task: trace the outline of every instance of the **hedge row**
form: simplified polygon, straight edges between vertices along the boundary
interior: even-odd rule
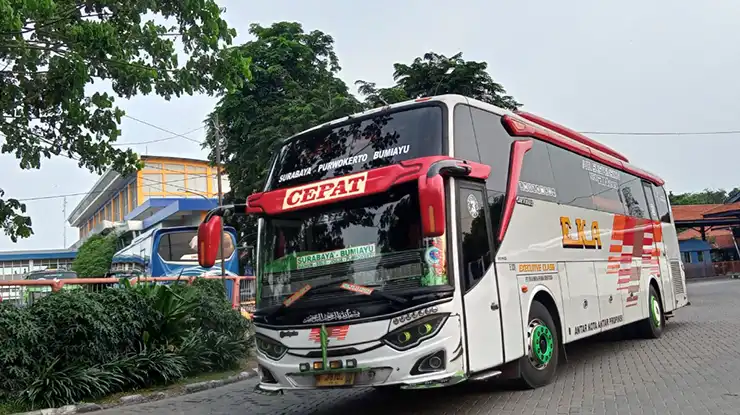
[[[194,374],[232,368],[248,355],[250,342],[250,323],[234,310],[226,300],[224,285],[220,280],[196,280],[192,286],[182,284],[172,285],[139,284],[131,286],[124,280],[122,288],[91,292],[79,290],[57,292],[36,301],[29,307],[19,308],[0,302],[0,402],[26,408],[55,407],[97,398],[117,392],[169,383]]]

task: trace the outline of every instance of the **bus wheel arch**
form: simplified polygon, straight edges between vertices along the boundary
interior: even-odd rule
[[[532,307],[532,303],[536,301],[544,305],[552,317],[556,326],[558,333],[558,337],[560,341],[560,346],[562,347],[564,337],[563,336],[563,327],[562,322],[557,305],[551,293],[546,288],[542,287],[543,288],[537,291],[530,302],[530,308]]]
[[[641,338],[654,339],[661,337],[665,326],[665,318],[664,305],[661,290],[656,280],[651,277],[648,287],[647,293],[648,317],[636,323],[637,332]]]
[[[526,318],[525,337],[525,354],[518,361],[518,369],[519,377],[516,381],[516,385],[523,389],[532,389],[546,385],[552,382],[556,375],[562,351],[562,333],[561,320],[557,306],[551,293],[545,287],[535,292],[531,299]]]

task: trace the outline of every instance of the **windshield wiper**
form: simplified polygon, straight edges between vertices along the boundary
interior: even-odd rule
[[[349,279],[343,279],[339,280],[334,280],[312,285],[306,284],[301,288],[296,291],[287,298],[277,307],[272,311],[266,314],[266,318],[272,317],[282,311],[286,308],[289,307],[306,295],[310,290],[315,290],[331,286],[337,284],[341,284],[345,283],[349,281]]]

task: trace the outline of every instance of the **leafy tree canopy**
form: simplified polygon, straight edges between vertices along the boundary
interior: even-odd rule
[[[678,194],[669,193],[669,199],[672,205],[686,205],[709,204],[721,204],[726,202],[731,197],[736,195],[740,190],[740,188],[735,188],[728,193],[726,190],[722,189],[712,190],[714,189],[706,189],[700,192],[693,192]]]
[[[504,87],[495,81],[487,71],[488,64],[484,62],[467,61],[462,58],[462,53],[458,53],[449,58],[440,54],[429,52],[415,59],[410,65],[402,63],[395,63],[393,75],[396,85],[386,88],[377,88],[375,83],[360,80],[356,82],[359,91],[365,98],[365,103],[370,107],[375,107],[427,96],[446,94],[459,94],[480,100],[507,109],[515,109],[521,106],[512,96],[506,94]]]
[[[486,72],[487,64],[483,62],[465,61],[460,53],[449,57],[431,52],[414,60],[410,65],[399,63],[394,65],[395,86],[380,89],[372,82],[356,81],[365,102],[360,102],[349,91],[346,84],[337,77],[340,68],[332,37],[318,30],[305,32],[301,24],[293,22],[280,22],[267,27],[255,24],[250,27],[250,32],[256,39],[245,44],[239,49],[244,55],[252,58],[252,80],[240,89],[224,96],[207,120],[209,127],[205,145],[213,149],[217,136],[221,137],[222,159],[225,163],[232,189],[225,200],[243,200],[251,194],[262,190],[272,159],[280,145],[281,140],[307,129],[362,110],[424,96],[448,93],[462,94],[513,110],[520,105]],[[255,236],[254,220],[249,217],[237,217],[242,234],[242,241],[253,242]]]
[[[244,200],[251,193],[262,190],[271,158],[279,146],[281,140],[314,126],[361,110],[361,104],[349,91],[347,85],[337,77],[340,67],[334,49],[332,37],[318,30],[306,33],[299,23],[279,22],[267,27],[254,24],[250,26],[250,32],[256,39],[238,48],[242,54],[252,58],[251,81],[240,89],[225,95],[209,116],[206,145],[214,149],[217,125],[221,137],[222,159],[225,163],[232,189],[227,199]],[[250,218],[239,218],[246,222],[250,222]]]
[[[61,155],[78,161],[79,166],[100,173],[111,167],[125,174],[138,166],[138,157],[130,150],[123,151],[111,146],[121,134],[119,127],[124,112],[115,106],[115,96],[127,99],[137,95],[154,93],[167,99],[184,94],[211,93],[239,88],[249,73],[249,58],[235,49],[226,47],[237,33],[221,17],[222,11],[214,0],[88,0],[83,2],[72,0],[0,0],[0,136],[3,140],[0,152],[15,154],[22,169],[41,168],[41,158]],[[0,200],[0,226],[13,241],[32,234],[31,219],[24,215],[25,207],[15,200]],[[96,81],[106,81],[114,93],[94,92],[90,86]],[[189,60],[180,65],[174,41],[181,40]]]
[[[104,236],[99,234],[93,235],[82,244],[78,250],[76,257],[72,264],[72,269],[82,278],[104,277],[106,273],[110,270],[112,259],[116,251],[116,247],[117,237],[115,233],[111,233]]]

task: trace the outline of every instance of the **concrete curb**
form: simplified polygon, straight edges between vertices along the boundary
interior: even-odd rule
[[[184,385],[181,393],[171,392],[155,392],[147,395],[137,394],[124,396],[119,399],[118,403],[109,404],[83,403],[55,408],[50,408],[21,413],[13,414],[14,415],[69,415],[94,412],[114,407],[125,406],[161,400],[166,398],[190,394],[231,384],[256,377],[258,372],[256,370],[245,371],[233,376],[224,379],[193,383]]]

